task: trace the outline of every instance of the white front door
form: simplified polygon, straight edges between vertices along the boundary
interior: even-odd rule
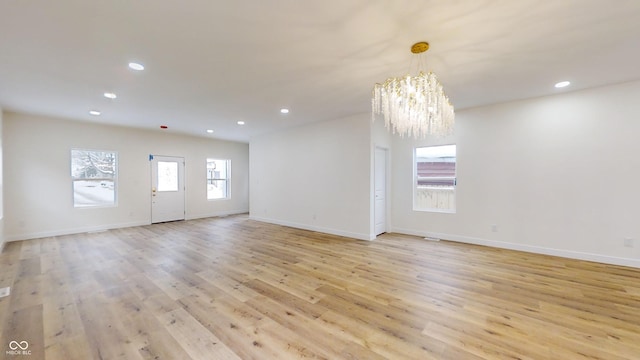
[[[180,220],[185,220],[185,192],[184,171],[185,165],[184,158],[180,157],[160,156],[150,155],[152,187],[151,190],[151,222],[155,223]]]
[[[375,236],[386,232],[386,172],[387,150],[382,148],[375,148],[374,185],[374,226]]]

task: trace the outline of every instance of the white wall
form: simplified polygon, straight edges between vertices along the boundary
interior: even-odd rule
[[[5,234],[7,240],[17,240],[111,228],[150,224],[150,171],[149,154],[185,157],[186,166],[186,219],[246,212],[249,206],[248,191],[248,144],[173,134],[169,132],[140,130],[131,128],[109,126],[31,115],[6,112],[4,116],[5,218]],[[81,148],[116,151],[118,155],[118,203],[117,207],[95,208],[74,208],[70,172],[70,152],[71,148]],[[232,199],[211,201],[206,200],[206,157],[232,159]]]
[[[4,224],[4,202],[3,171],[3,111],[0,107],[0,253],[3,248],[5,243]]]
[[[398,232],[624,265],[640,267],[640,192],[636,189],[640,181],[640,120],[640,81],[624,84],[460,111],[457,115],[456,133],[453,137],[420,142],[388,136],[380,120],[371,124],[369,113],[292,128],[252,139],[251,145],[92,124],[22,114],[4,113],[1,148],[4,153],[4,218],[4,239],[11,240],[130,225],[150,223],[149,154],[185,156],[187,164],[187,218],[248,211],[250,172],[251,217],[255,219],[362,239],[371,239],[373,232],[373,151],[377,145],[389,149],[390,230]],[[457,210],[455,214],[416,212],[412,210],[412,154],[414,145],[458,144]],[[119,207],[104,209],[73,209],[69,172],[69,151],[74,146],[118,151],[120,160]],[[204,161],[208,157],[231,158],[233,165],[233,201],[206,202]],[[622,245],[625,237],[636,239],[632,249]]]
[[[460,111],[456,116],[457,170],[457,213],[447,214],[412,211],[412,147],[431,143],[395,139],[393,146],[393,187],[392,222],[395,232],[434,236],[439,238],[640,267],[640,140],[640,81],[618,85]],[[624,237],[635,238],[635,248],[623,247]],[[491,230],[493,224],[497,225],[497,233]],[[440,143],[452,142],[444,138]]]
[[[370,212],[371,126],[370,117],[365,114],[306,125],[253,138],[250,143],[251,172],[250,197],[250,215],[253,219],[362,239],[371,239]]]

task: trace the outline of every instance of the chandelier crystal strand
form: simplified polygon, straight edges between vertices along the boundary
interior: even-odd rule
[[[385,121],[385,127],[394,133],[398,133],[401,137],[410,136],[417,138],[423,138],[429,135],[444,136],[453,132],[455,114],[453,107],[444,92],[443,87],[433,72],[425,73],[421,72],[418,76],[413,77],[409,75],[402,78],[390,78],[381,84],[375,84],[373,91],[372,108],[373,118],[377,115],[382,115]]]
[[[442,85],[433,72],[426,73],[420,72],[416,77],[408,75],[400,78],[389,78],[383,84],[376,83],[372,92],[372,119],[375,120],[376,115],[382,115],[385,122],[385,127],[394,134],[398,133],[401,137],[410,136],[417,138],[424,138],[429,135],[440,136],[445,136],[453,132],[455,114],[454,109],[445,93]]]

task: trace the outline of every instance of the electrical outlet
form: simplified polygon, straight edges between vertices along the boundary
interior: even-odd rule
[[[10,287],[3,287],[5,288],[0,288],[0,298],[5,297],[10,295]]]
[[[491,231],[494,232],[498,232],[498,225],[494,224],[492,224],[491,227]]]
[[[634,247],[634,239],[632,238],[625,238],[624,241],[624,246],[627,247]]]

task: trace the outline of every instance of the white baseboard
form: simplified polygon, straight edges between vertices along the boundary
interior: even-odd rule
[[[141,222],[136,222],[113,224],[107,224],[90,227],[86,227],[72,228],[49,231],[37,232],[11,235],[7,236],[5,240],[8,242],[13,241],[29,240],[48,237],[57,236],[69,235],[82,233],[108,230],[112,229],[138,226],[149,225],[149,222]]]
[[[113,224],[107,224],[90,227],[83,227],[63,229],[48,231],[19,234],[10,235],[5,238],[5,242],[13,241],[17,241],[35,239],[55,236],[59,236],[91,232],[101,231],[120,228],[139,226],[150,225],[151,221],[136,221],[136,222]],[[184,220],[189,220],[211,217],[216,217],[247,213],[248,213],[248,210],[236,210],[232,211],[228,211],[191,215]]]
[[[328,234],[352,238],[360,240],[365,240],[369,241],[375,239],[375,236],[372,237],[370,234],[366,234],[350,232],[341,230],[310,225],[286,221],[275,219],[258,217],[250,215],[250,219],[257,221],[275,224],[285,226],[306,230],[320,232]]]
[[[230,216],[233,215],[246,214],[250,213],[248,209],[240,209],[242,210],[220,211],[213,212],[198,214],[189,214],[186,219],[187,220],[192,220],[205,218],[216,217]]]
[[[526,252],[560,257],[572,259],[596,262],[608,264],[640,268],[640,259],[623,258],[597,254],[580,252],[560,249],[548,248],[530,245],[498,241],[472,237],[451,234],[427,232],[410,229],[394,228],[392,232],[423,237],[431,237],[451,241],[479,245]]]

